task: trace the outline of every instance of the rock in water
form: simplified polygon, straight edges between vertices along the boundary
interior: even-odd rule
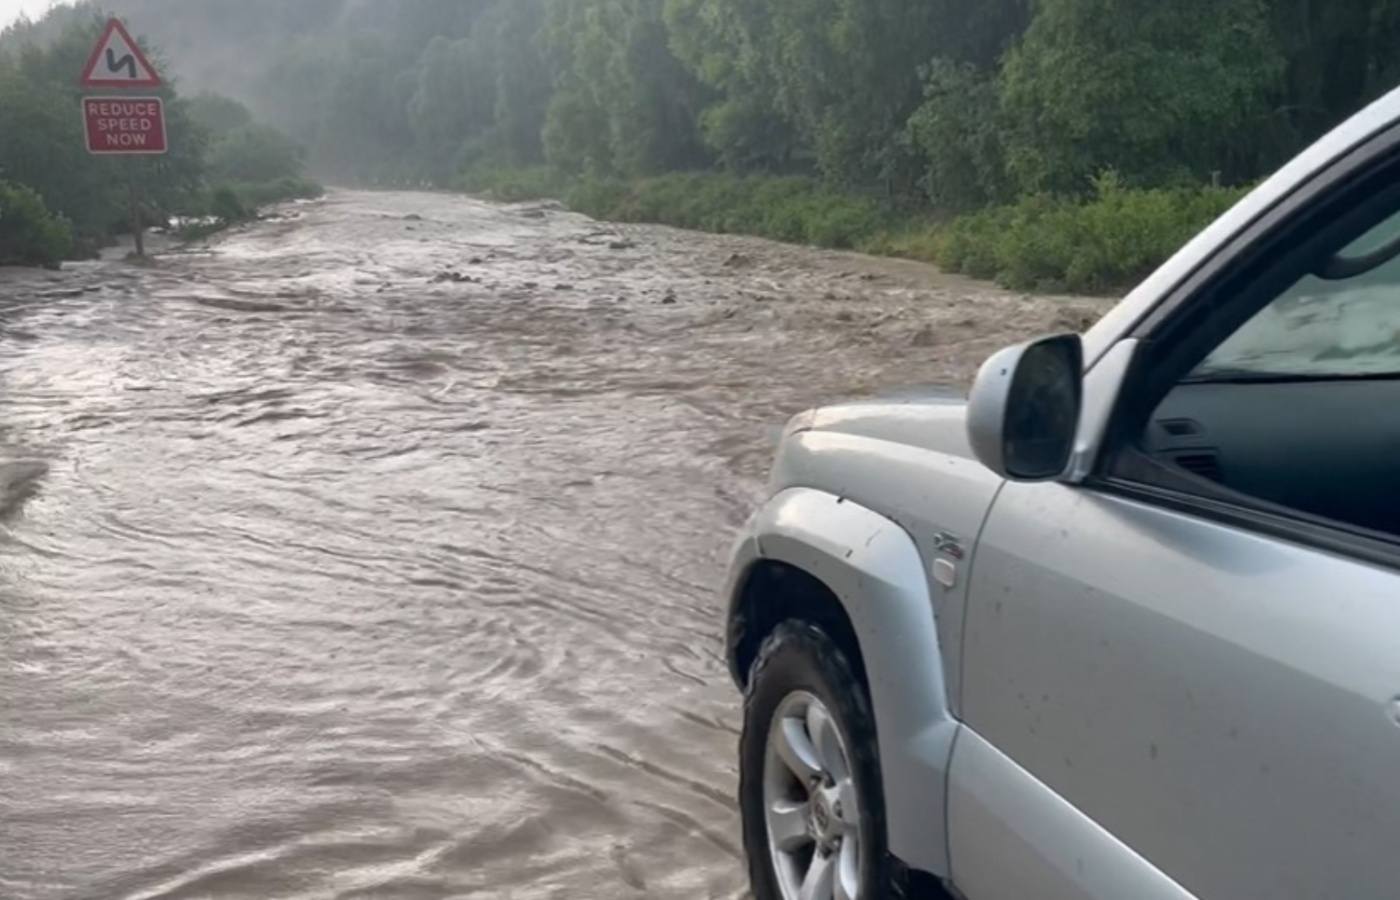
[[[0,461],[0,519],[9,519],[17,513],[26,501],[37,493],[43,478],[49,471],[49,464],[35,460]]]
[[[911,345],[915,347],[930,347],[936,345],[938,341],[936,333],[931,325],[926,325],[914,335],[911,341]]]

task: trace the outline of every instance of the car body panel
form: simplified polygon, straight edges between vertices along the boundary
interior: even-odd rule
[[[909,535],[893,522],[852,501],[812,489],[794,488],[780,492],[754,516],[737,546],[732,571],[743,573],[759,560],[779,561],[803,570],[826,585],[844,606],[861,647],[873,649],[863,655],[880,751],[891,850],[911,865],[939,874],[947,874],[944,783],[957,724],[947,704],[942,663],[923,562]]]
[[[1188,889],[1202,896],[1238,900],[1393,897],[1400,880],[1400,733],[1393,704],[1400,693],[1400,572],[1098,491],[1053,484],[1011,484],[1002,492],[983,533],[967,619],[963,720],[1001,752]]]
[[[965,896],[980,900],[1192,900],[1189,893],[969,728],[960,731],[949,778],[949,832],[954,881]]]
[[[944,398],[896,402],[882,401],[848,404],[816,411],[809,429],[792,435],[784,443],[773,472],[773,490],[794,486],[815,486],[879,512],[912,536],[923,561],[928,590],[938,624],[939,650],[945,665],[944,679],[955,714],[961,691],[962,622],[965,615],[967,574],[974,563],[975,540],[1002,480],[971,457],[965,426],[965,404]],[[932,576],[935,564],[952,577],[952,584],[941,584]]]
[[[1157,898],[1366,898],[1395,896],[1400,870],[1392,845],[1400,826],[1400,578],[1394,570],[1086,487],[1141,341],[1251,242],[1353,171],[1361,149],[1400,119],[1399,89],[1380,99],[1310,147],[1183,247],[1084,335],[1084,404],[1073,459],[1060,482],[1009,484],[970,457],[964,405],[935,397],[878,400],[809,411],[788,424],[772,474],[773,500],[753,519],[734,571],[771,554],[821,575],[859,626],[863,657],[881,669],[875,707],[886,780],[892,848],[907,863],[950,879],[970,900]],[[956,736],[947,768],[947,823],[928,806],[945,798],[937,766],[903,765],[907,745],[942,750]],[[879,558],[901,574],[877,576],[860,544],[862,530],[875,547],[894,540]],[[915,740],[932,708],[931,743]]]

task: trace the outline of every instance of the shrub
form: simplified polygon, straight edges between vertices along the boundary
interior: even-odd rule
[[[628,193],[628,187],[623,183],[612,179],[594,178],[586,178],[575,184],[566,194],[565,202],[572,209],[600,219],[617,218],[617,213]]]
[[[0,264],[39,265],[56,268],[61,260],[69,256],[73,249],[72,229],[68,222],[50,212],[37,192],[24,186],[0,181]]]
[[[457,187],[467,193],[486,196],[502,202],[519,202],[559,197],[564,193],[567,185],[566,179],[559,171],[547,166],[519,167],[502,167],[480,166],[466,169],[457,179]]]
[[[301,146],[276,129],[259,125],[245,125],[229,132],[216,139],[210,148],[207,160],[209,179],[214,182],[270,182],[285,178],[301,176],[304,164],[305,152]]]
[[[959,218],[936,232],[936,262],[948,269],[979,277],[995,277],[1005,285],[1022,289],[1051,288],[1082,292],[1100,292],[1130,286],[1154,270],[1192,236],[1235,203],[1244,193],[1243,189],[1209,187],[1128,189],[1118,177],[1108,172],[1094,180],[1094,195],[1085,201],[1040,195],[1029,196],[1010,206],[990,208]]]
[[[748,234],[786,241],[849,249],[863,243],[887,225],[887,214],[877,202],[863,196],[832,191],[814,179],[795,177],[736,176],[707,173],[678,173],[629,182],[601,179],[585,180],[576,185],[567,198],[570,207],[598,218],[632,222],[651,222],[714,232]]]
[[[249,219],[249,211],[233,188],[225,185],[214,190],[211,196],[209,206],[211,215],[224,223],[229,224]]]
[[[270,181],[249,183],[235,183],[230,185],[243,205],[251,210],[274,203],[298,199],[314,199],[324,195],[324,187],[312,179],[298,176],[287,176]]]
[[[935,59],[925,73],[924,100],[908,121],[905,135],[923,162],[922,187],[935,208],[953,211],[969,209],[1004,198],[1008,189],[999,110],[998,83],[971,65]]]

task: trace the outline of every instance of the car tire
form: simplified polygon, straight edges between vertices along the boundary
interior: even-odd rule
[[[744,719],[740,745],[740,801],[745,845],[754,900],[796,900],[809,877],[819,884],[805,886],[821,900],[883,900],[905,896],[902,868],[889,854],[878,750],[870,701],[849,660],[827,634],[813,624],[792,620],[780,624],[764,641],[750,671],[745,694]],[[830,772],[811,773],[809,763],[824,761],[822,751],[811,757],[819,742],[826,748]],[[842,797],[856,800],[857,814],[841,809]],[[840,764],[841,755],[846,763],[843,779]],[[836,742],[832,737],[827,721],[835,728]],[[854,837],[854,851],[845,845]]]

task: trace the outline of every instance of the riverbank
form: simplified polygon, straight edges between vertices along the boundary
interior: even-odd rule
[[[1084,198],[1028,197],[1014,203],[948,217],[898,209],[869,195],[835,190],[810,177],[740,176],[712,173],[678,173],[638,179],[570,178],[546,167],[480,170],[463,174],[456,187],[467,192],[509,202],[549,198],[561,199],[569,208],[607,221],[662,224],[721,234],[743,234],[832,249],[844,249],[933,263],[947,271],[995,281],[1008,288],[1046,293],[1105,294],[1130,288],[1243,195],[1243,189],[1211,187],[1132,189],[1110,174],[1096,180],[1092,194]]]

